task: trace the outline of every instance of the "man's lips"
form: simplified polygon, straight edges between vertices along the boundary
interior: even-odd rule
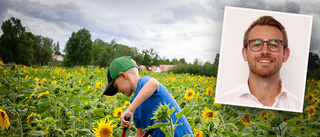
[[[269,58],[260,58],[256,60],[258,61],[257,62],[261,64],[265,64],[265,65],[273,63],[273,59]]]
[[[270,60],[266,60],[262,59],[264,60],[258,60],[258,62],[263,63],[270,63],[274,61]]]

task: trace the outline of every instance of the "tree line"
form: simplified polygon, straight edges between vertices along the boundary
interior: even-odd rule
[[[3,33],[0,38],[0,57],[4,63],[12,63],[24,65],[46,65],[52,62],[52,55],[63,55],[65,60],[61,64],[66,67],[95,65],[101,67],[106,67],[116,58],[122,56],[131,56],[139,65],[144,64],[147,68],[154,65],[158,66],[162,64],[166,64],[177,65],[176,69],[172,72],[179,73],[189,73],[212,76],[212,75],[216,76],[217,64],[217,55],[215,63],[205,62],[204,64],[196,58],[193,63],[187,63],[184,58],[179,59],[175,58],[171,60],[165,58],[161,58],[154,49],[144,49],[141,51],[135,47],[131,47],[118,43],[114,39],[109,42],[106,42],[98,38],[92,42],[90,31],[84,28],[81,29],[76,32],[73,32],[66,43],[65,49],[61,50],[59,42],[53,43],[52,39],[39,35],[35,35],[30,32],[26,32],[25,27],[21,24],[21,20],[13,17],[11,18],[3,22],[1,26]],[[59,51],[64,51],[64,56],[63,54]],[[214,70],[212,72],[210,68]]]
[[[309,79],[313,79],[320,80],[320,59],[319,55],[315,53],[309,52],[308,66],[307,73],[307,78]]]
[[[131,56],[138,64],[142,64],[148,67],[153,65],[158,66],[162,64],[166,64],[177,65],[174,70],[171,71],[174,73],[190,73],[209,76],[217,76],[219,60],[219,54],[217,54],[214,63],[207,62],[203,63],[196,58],[193,63],[187,63],[184,58],[179,59],[175,58],[171,60],[165,58],[161,58],[154,49],[144,49],[140,51],[135,47],[129,47],[129,46],[117,43],[115,39],[111,40],[110,42],[106,42],[98,38],[92,42],[90,31],[84,28],[71,34],[64,50],[64,60],[61,64],[66,67],[95,65],[101,67],[106,67],[116,58],[122,56]],[[40,35],[36,35],[26,31],[25,27],[21,24],[21,20],[13,17],[3,22],[1,26],[3,33],[0,38],[0,59],[5,63],[12,63],[24,65],[46,65],[52,61],[52,55],[62,55],[59,42],[53,43],[52,39]],[[318,54],[310,52],[309,57],[307,76],[309,78],[320,79],[320,58]]]
[[[20,20],[12,17],[10,19],[3,22],[1,26],[3,33],[1,36],[0,41],[0,56],[2,59],[4,63],[13,63],[26,65],[41,64],[39,65],[48,63],[51,59],[51,58],[53,51],[51,48],[53,44],[53,40],[49,38],[38,35],[35,35],[30,32],[26,32],[25,27],[23,27]]]

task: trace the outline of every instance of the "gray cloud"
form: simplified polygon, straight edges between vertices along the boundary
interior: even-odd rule
[[[60,44],[64,44],[70,36],[72,31],[76,31],[81,28],[85,28],[90,31],[94,39],[99,38],[107,41],[115,38],[119,43],[126,42],[131,46],[136,46],[139,50],[152,48],[157,49],[165,49],[169,46],[175,46],[185,48],[193,40],[203,40],[200,38],[210,38],[215,39],[207,43],[210,45],[201,45],[200,51],[193,51],[196,53],[201,53],[205,51],[219,51],[221,27],[222,27],[225,6],[231,6],[284,12],[314,15],[314,20],[311,45],[311,49],[319,49],[320,38],[316,37],[320,32],[320,2],[291,0],[284,1],[274,0],[228,0],[224,1],[220,0],[196,1],[173,1],[169,0],[157,1],[141,0],[135,1],[125,0],[126,4],[122,1],[74,1],[61,3],[56,1],[50,1],[51,4],[43,4],[44,1],[34,2],[27,0],[0,0],[0,22],[18,14],[24,17],[22,20],[30,24],[23,24],[29,30],[39,29],[40,35],[50,37],[55,41],[60,41]],[[206,29],[199,30],[199,24],[206,25]],[[165,50],[162,56],[167,57],[174,53],[165,53]],[[181,52],[177,58],[184,57]],[[35,23],[39,23],[35,25],[30,23]],[[52,33],[50,35],[44,32]],[[187,47],[192,50],[192,47]]]

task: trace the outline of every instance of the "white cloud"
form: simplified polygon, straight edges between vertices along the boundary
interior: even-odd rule
[[[159,1],[139,0],[133,1],[129,0],[121,1],[97,0],[93,1],[67,0],[46,1],[40,0],[14,0],[10,1],[0,1],[0,21],[4,21],[8,19],[12,16],[21,20],[23,25],[34,34],[52,38],[55,42],[59,41],[62,49],[74,30],[75,32],[82,28],[88,29],[92,35],[92,40],[99,38],[109,43],[113,38],[119,43],[133,47],[137,47],[140,50],[152,48],[159,53],[161,58],[165,57],[170,59],[177,58],[177,59],[184,58],[189,62],[193,62],[195,58],[200,59],[203,63],[207,61],[213,62],[215,55],[220,49],[220,44],[222,25],[224,10],[224,6],[235,6],[287,12],[298,12],[305,14],[314,15],[314,19],[312,43],[315,45],[310,48],[320,50],[318,45],[320,39],[315,35],[319,33],[319,17],[320,13],[319,6],[319,2],[307,1],[287,1],[281,2],[275,1],[257,1],[253,0],[243,1],[234,0],[226,1],[215,0],[199,1],[194,0],[182,1],[163,0]]]

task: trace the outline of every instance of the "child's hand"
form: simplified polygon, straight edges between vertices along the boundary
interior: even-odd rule
[[[131,126],[131,120],[132,122],[133,113],[130,113],[127,109],[120,117],[121,123],[121,125],[124,129],[125,127],[130,128]],[[130,116],[130,121],[126,121],[125,119],[125,115],[127,114],[130,114],[131,118]]]

